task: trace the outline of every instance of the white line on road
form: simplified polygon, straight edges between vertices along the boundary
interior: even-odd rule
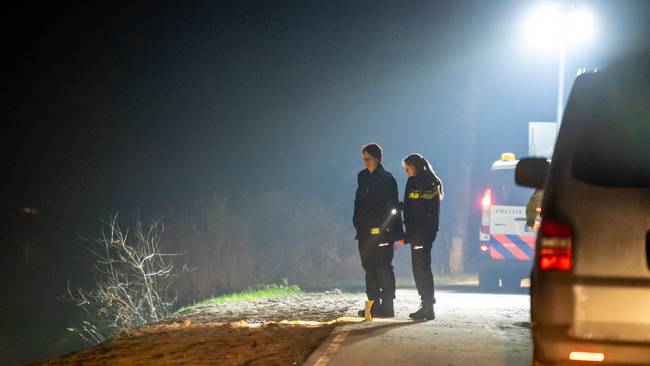
[[[337,352],[341,344],[345,339],[350,332],[345,331],[337,334],[329,343],[324,353],[317,360],[314,365],[317,366],[327,366],[331,360],[333,355]]]

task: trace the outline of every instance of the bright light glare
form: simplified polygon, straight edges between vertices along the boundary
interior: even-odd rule
[[[588,10],[581,8],[568,8],[564,5],[557,3],[545,3],[539,5],[530,12],[524,22],[524,35],[529,43],[534,47],[547,48],[558,45],[561,43],[588,41],[593,35],[595,29],[593,16]]]
[[[530,13],[525,23],[524,33],[528,41],[535,47],[541,47],[545,48],[555,44],[561,35],[562,21],[562,15],[560,9],[557,5],[549,4],[542,4]]]
[[[575,40],[580,41],[585,41],[590,39],[594,32],[594,21],[593,17],[591,13],[584,9],[576,9],[570,13],[567,24],[569,33],[571,37]]]

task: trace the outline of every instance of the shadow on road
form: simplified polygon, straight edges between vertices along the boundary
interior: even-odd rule
[[[370,335],[374,336],[373,337],[382,335],[393,329],[417,325],[424,323],[421,321],[392,321],[392,320],[387,323],[379,325],[374,324],[355,329],[346,330],[349,334],[347,344],[350,345],[354,344],[365,339]]]

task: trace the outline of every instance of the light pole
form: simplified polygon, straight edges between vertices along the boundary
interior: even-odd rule
[[[566,62],[568,46],[585,42],[592,37],[594,29],[594,22],[591,13],[583,8],[578,8],[572,3],[559,3],[541,3],[529,13],[524,26],[524,33],[528,41],[534,48],[543,50],[555,48],[559,54],[558,77],[558,87],[556,113],[556,121],[558,128],[561,123],[564,106],[564,91]]]
[[[566,43],[561,41],[560,50],[559,62],[558,83],[558,90],[556,110],[556,122],[559,132],[559,127],[561,123],[562,119],[563,111],[564,92],[565,74],[566,52]]]

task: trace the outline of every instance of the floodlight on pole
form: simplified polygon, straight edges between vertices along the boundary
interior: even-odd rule
[[[564,86],[567,45],[571,43],[581,43],[589,41],[593,36],[595,28],[593,16],[587,9],[577,8],[571,3],[540,3],[537,7],[531,10],[526,19],[523,32],[529,44],[536,49],[552,49],[559,54],[558,81],[558,92],[556,122],[559,126],[562,118],[564,98]]]

